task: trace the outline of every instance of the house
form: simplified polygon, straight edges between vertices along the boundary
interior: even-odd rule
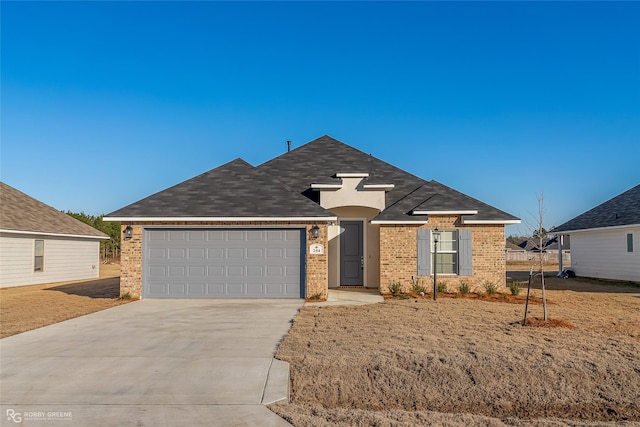
[[[507,240],[505,243],[505,257],[506,261],[527,261],[531,259],[527,251],[518,245]]]
[[[461,280],[476,288],[486,281],[505,286],[504,226],[519,223],[519,219],[435,181],[424,180],[328,136],[324,136],[255,167],[240,159],[235,160],[106,215],[105,220],[121,221],[125,235],[121,247],[121,292],[137,297],[180,298],[259,297],[324,298],[329,288],[348,287],[378,288],[383,294],[394,281],[409,291],[413,278],[419,278],[427,285],[436,267],[439,280],[446,280],[453,289]],[[437,267],[433,265],[434,238],[439,231]]]
[[[584,277],[635,281],[640,282],[640,184],[566,222],[553,230],[558,234],[569,235],[571,239],[571,265],[576,275]]]
[[[0,181],[0,287],[9,287],[95,278],[99,276],[100,239],[109,239],[105,234],[27,195]]]
[[[549,238],[544,239],[542,252],[545,262],[559,263],[560,239],[562,240],[562,265],[567,268],[571,262],[570,239],[569,235],[565,236],[554,235],[550,232]],[[519,245],[513,245],[522,250],[520,253],[507,249],[507,261],[512,260],[539,260],[540,254],[539,243],[534,239],[522,241]]]

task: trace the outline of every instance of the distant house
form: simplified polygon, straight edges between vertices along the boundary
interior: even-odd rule
[[[574,218],[553,230],[557,233],[571,236],[572,254],[572,268],[578,276],[619,280],[640,281],[640,184],[625,192]]]
[[[525,240],[518,245],[506,240],[505,249],[505,257],[507,262],[518,262],[535,261],[539,260],[540,251],[534,241]],[[558,258],[559,246],[557,237],[545,242],[545,246],[542,252],[545,262],[550,263],[554,263],[558,262]],[[563,236],[562,253],[562,258],[564,267],[568,267],[571,262],[570,240],[568,236]]]
[[[27,195],[0,181],[0,287],[10,287],[95,278],[99,277],[99,267],[100,239],[108,239],[107,235]]]

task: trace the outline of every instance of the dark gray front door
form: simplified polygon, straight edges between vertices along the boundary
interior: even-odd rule
[[[300,298],[303,291],[302,234],[300,229],[221,228],[217,229],[146,229],[143,241],[144,254],[143,263],[143,296],[151,298]]]
[[[339,224],[344,230],[340,236],[340,286],[363,286],[363,221],[343,221]]]

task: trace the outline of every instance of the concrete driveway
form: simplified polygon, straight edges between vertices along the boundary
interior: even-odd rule
[[[303,304],[303,300],[151,300],[147,299],[113,308],[0,340],[0,381],[1,425],[32,425],[89,426],[285,426],[289,424],[262,405],[288,398],[288,364],[272,359],[278,343],[287,332],[296,313]]]

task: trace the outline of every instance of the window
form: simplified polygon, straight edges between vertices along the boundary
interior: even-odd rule
[[[437,274],[456,274],[462,276],[470,276],[473,274],[472,263],[472,231],[469,229],[462,228],[458,229],[441,231],[438,241]],[[429,276],[433,274],[434,243],[432,236],[432,230],[426,229],[419,229],[417,232],[417,276]]]
[[[437,249],[437,253],[435,261],[436,267],[437,274],[458,274],[458,246],[457,231],[453,231],[441,231],[438,240]],[[433,257],[435,246],[435,241],[432,234],[431,256],[433,261]]]
[[[632,253],[634,252],[633,241],[633,233],[629,233],[626,235],[627,247],[627,251],[628,253]]]
[[[34,272],[43,272],[44,250],[44,240],[35,240],[34,251]]]

